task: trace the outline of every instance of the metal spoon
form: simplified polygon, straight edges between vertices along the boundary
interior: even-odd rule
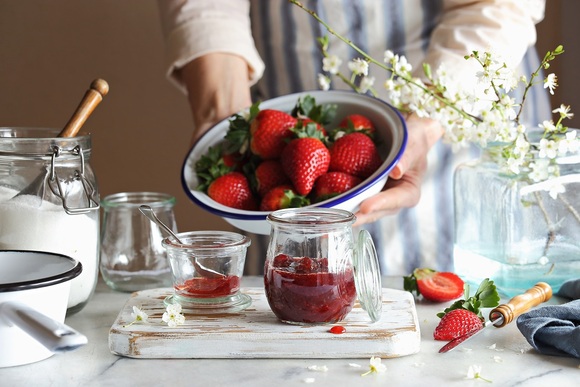
[[[173,230],[163,223],[155,214],[151,207],[147,205],[140,205],[139,209],[141,213],[147,217],[151,221],[159,226],[169,234],[175,241],[181,245],[186,245],[178,237],[173,231]],[[222,278],[226,275],[205,267],[197,262],[197,258],[194,257],[193,264],[196,271],[204,277],[209,278]]]

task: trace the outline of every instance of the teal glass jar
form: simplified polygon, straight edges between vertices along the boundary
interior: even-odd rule
[[[531,180],[527,171],[517,175],[504,172],[496,161],[499,156],[488,149],[477,160],[460,165],[456,170],[454,178],[455,224],[454,264],[456,273],[472,284],[477,285],[485,278],[493,279],[502,294],[510,297],[525,291],[539,281],[548,282],[556,293],[564,281],[580,277],[580,155],[576,154],[555,159],[548,167],[546,159],[536,159],[533,163],[546,163],[544,171],[553,173],[551,178]]]

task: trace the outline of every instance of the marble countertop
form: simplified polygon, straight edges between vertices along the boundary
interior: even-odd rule
[[[444,354],[437,353],[443,343],[433,340],[432,333],[439,320],[436,315],[445,305],[417,302],[417,311],[421,332],[421,351],[409,356],[382,360],[387,367],[387,372],[361,376],[369,367],[369,359],[151,359],[133,359],[114,355],[109,351],[108,342],[109,329],[129,298],[129,294],[112,291],[100,281],[95,292],[85,309],[66,319],[66,323],[89,337],[89,344],[75,351],[57,355],[38,363],[8,368],[0,368],[0,385],[13,386],[125,386],[129,385],[212,386],[300,386],[304,385],[323,386],[354,386],[375,385],[416,386],[424,382],[430,385],[487,385],[484,380],[467,380],[466,375],[470,365],[480,365],[482,376],[492,381],[494,386],[544,386],[548,385],[569,386],[577,385],[580,376],[579,359],[544,356],[533,350],[513,323],[502,329],[490,328],[454,351]],[[402,278],[384,277],[384,286],[397,289],[402,289]],[[243,280],[242,286],[261,286],[260,277],[248,277]],[[326,366],[329,371],[323,372],[310,370],[309,366]],[[563,301],[554,297],[549,303],[555,304]],[[357,363],[361,368],[352,366]]]

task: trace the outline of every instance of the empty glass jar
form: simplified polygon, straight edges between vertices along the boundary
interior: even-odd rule
[[[272,227],[265,265],[264,280],[267,299],[273,312],[281,321],[292,324],[307,324],[334,323],[343,320],[352,309],[357,295],[362,307],[368,312],[372,322],[376,322],[380,317],[382,306],[382,296],[378,261],[372,240],[367,231],[361,231],[355,241],[352,228],[356,216],[345,210],[321,208],[281,209],[268,215],[267,219]]]
[[[139,206],[145,204],[150,206],[162,222],[173,230],[177,231],[174,213],[175,198],[169,194],[153,192],[124,192],[106,196],[101,203],[103,210],[103,219],[101,235],[101,256],[100,267],[103,278],[109,287],[116,290],[130,292],[147,289],[171,286],[171,274],[170,267],[165,250],[162,245],[165,231],[145,217],[139,210]]]

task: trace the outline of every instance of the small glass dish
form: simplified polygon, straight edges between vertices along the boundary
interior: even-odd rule
[[[247,237],[233,232],[221,231],[193,231],[176,234],[181,244],[171,237],[165,238],[161,243],[166,250],[172,272],[174,293],[165,299],[165,305],[179,303],[185,312],[196,313],[217,313],[241,311],[251,305],[251,298],[247,295],[240,292],[240,285],[244,267],[247,249],[251,242]]]

